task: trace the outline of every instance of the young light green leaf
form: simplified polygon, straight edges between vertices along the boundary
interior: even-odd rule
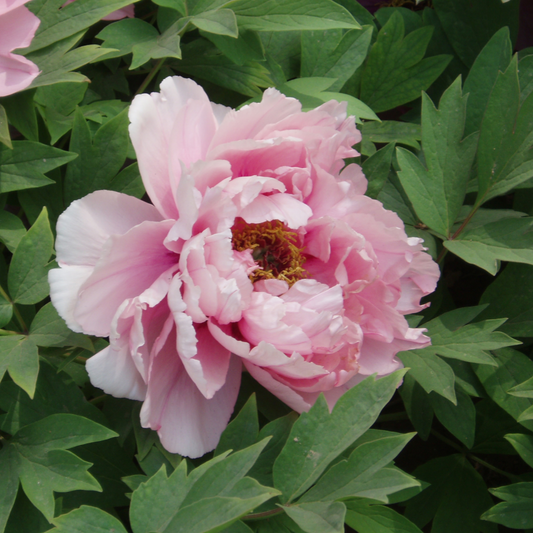
[[[375,505],[369,505],[359,501],[347,502],[346,523],[359,533],[389,533],[393,531],[400,533],[421,533],[421,530],[409,520],[392,509],[388,507]]]
[[[340,502],[327,501],[328,502],[298,503],[297,505],[283,506],[284,510],[290,518],[296,522],[301,529],[307,533],[344,533],[344,519],[346,512],[346,508],[344,504]]]
[[[39,302],[49,294],[48,277],[48,272],[51,267],[49,261],[53,248],[53,238],[45,206],[35,223],[21,239],[14,253],[8,275],[8,286],[11,297],[15,303],[30,304]]]
[[[505,73],[499,73],[489,99],[481,125],[477,160],[479,189],[475,205],[479,205],[494,197],[505,193],[533,176],[533,155],[530,150],[533,143],[533,131],[531,124],[533,117],[533,93],[520,106],[520,90],[518,76],[518,61],[515,55]]]
[[[519,352],[509,348],[504,348],[496,352],[497,357],[498,367],[494,367],[486,365],[482,365],[474,367],[476,373],[487,393],[491,399],[514,418],[518,419],[522,412],[528,408],[533,404],[533,400],[526,398],[515,397],[507,393],[508,390],[527,379],[533,375],[533,362],[526,356]],[[533,430],[533,422],[529,421],[524,421],[520,423],[527,428]]]
[[[237,25],[237,20],[234,12],[230,9],[219,9],[201,13],[190,18],[190,22],[199,29],[209,33],[237,38],[239,33]]]
[[[493,522],[515,529],[525,530],[533,527],[533,482],[524,482],[489,490],[494,495],[505,501],[496,505],[483,514],[481,519]]]
[[[331,0],[267,0],[259,3],[252,0],[233,0],[225,4],[225,7],[233,10],[237,16],[239,28],[258,31],[320,30],[340,28],[353,29],[359,29],[360,25],[346,9]]]
[[[376,112],[385,111],[411,101],[419,97],[421,91],[427,89],[445,69],[452,57],[445,55],[431,57],[423,59],[427,47],[431,38],[432,32],[432,27],[422,27],[410,33],[404,37],[404,23],[400,14],[395,12],[379,32],[377,39],[370,51],[362,74],[360,98]]]
[[[520,456],[529,466],[533,468],[533,436],[519,433],[517,434],[507,434],[504,438],[513,446]]]
[[[409,370],[410,375],[419,383],[426,392],[434,391],[450,401],[456,405],[455,386],[455,379],[453,371],[450,366],[439,357],[431,353],[419,353],[423,350],[410,350],[412,351],[400,352],[398,356]]]
[[[476,421],[476,412],[474,404],[468,395],[458,390],[456,392],[457,402],[456,406],[439,395],[430,394],[430,400],[436,416],[442,425],[468,448],[472,448],[474,444]]]
[[[363,62],[367,55],[372,35],[372,27],[368,26],[360,30],[351,30],[347,32],[340,30],[330,30],[302,32],[302,44],[301,77],[324,77],[331,78],[336,80],[331,87],[331,91],[339,91],[356,70]]]
[[[0,184],[0,193],[30,188],[40,187],[55,183],[43,174],[77,158],[75,154],[42,144],[30,141],[13,141],[13,150],[0,144],[0,170],[2,177]]]
[[[273,471],[275,487],[283,491],[282,503],[290,502],[307,490],[318,478],[331,462],[370,427],[392,395],[404,372],[400,371],[375,381],[371,376],[348,391],[338,401],[330,415],[325,399],[321,395],[308,413],[303,413],[293,427],[285,446],[275,462]]]
[[[501,261],[533,264],[533,218],[529,217],[514,218],[506,218],[481,226],[470,229],[467,227],[456,239],[443,242],[444,246],[453,253],[469,263],[476,265],[494,275],[498,272]]]
[[[41,22],[29,47],[25,49],[25,53],[29,53],[76,34],[99,21],[105,16],[139,0],[86,0],[82,2],[75,2],[62,8],[64,0],[34,0],[29,7],[39,18]]]
[[[500,71],[505,72],[511,60],[512,50],[508,27],[504,27],[495,33],[477,57],[465,81],[463,90],[464,94],[469,94],[467,106],[465,129],[465,136],[479,130],[490,94]]]
[[[314,502],[346,499],[356,497],[366,482],[372,478],[384,467],[391,462],[412,438],[416,434],[409,434],[386,437],[362,444],[355,449],[347,460],[336,464],[323,475],[311,489],[300,498],[299,502]]]
[[[438,111],[427,95],[423,93],[422,104],[422,140],[426,166],[412,153],[400,148],[397,150],[398,162],[402,171],[397,174],[420,220],[430,228],[439,233],[448,236],[461,208],[466,192],[472,163],[475,155],[477,136],[472,135],[463,140],[466,109],[466,99],[461,92],[461,81],[459,77],[442,95]]]
[[[79,508],[72,511],[66,514],[53,518],[52,522],[56,527],[50,531],[53,533],[102,533],[109,531],[115,533],[127,533],[126,529],[118,519],[98,508],[84,505]]]

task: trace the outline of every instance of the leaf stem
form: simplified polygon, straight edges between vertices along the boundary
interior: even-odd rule
[[[162,66],[166,58],[161,58],[163,59],[158,60],[148,75],[142,83],[136,92],[135,95],[137,95],[143,92],[154,77],[160,69]]]
[[[469,454],[469,458],[479,464],[497,473],[506,477],[514,482],[521,481],[520,477],[502,470],[481,459],[476,456]]]
[[[247,516],[242,517],[242,520],[256,520],[260,519],[265,518],[279,514],[283,512],[283,508],[277,508],[275,509],[271,509],[271,510],[258,513],[254,513],[246,515]]]

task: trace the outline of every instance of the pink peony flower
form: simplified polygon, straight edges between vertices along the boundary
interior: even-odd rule
[[[117,10],[102,18],[102,20],[107,21],[114,21],[119,20],[125,18],[134,18],[135,16],[134,10],[134,6],[135,5],[131,4],[123,8]],[[76,1],[77,0],[68,0],[61,6],[64,7]]]
[[[158,431],[163,445],[170,451],[195,458],[214,448],[232,413],[239,388],[242,365],[261,384],[298,412],[307,411],[322,392],[331,407],[345,391],[372,373],[383,376],[401,367],[396,352],[429,345],[423,329],[410,329],[403,315],[421,310],[420,298],[434,290],[439,274],[438,267],[424,251],[421,239],[407,237],[399,217],[364,195],[367,183],[358,164],[344,165],[343,159],[357,155],[352,146],[361,139],[352,117],[346,117],[345,105],[332,101],[304,114],[298,101],[269,88],[261,100],[237,111],[211,103],[202,88],[191,80],[175,77],[163,80],[160,93],[137,95],[130,108],[130,131],[144,183],[153,205],[113,191],[98,191],[72,204],[58,220],[56,250],[60,268],[50,271],[51,299],[72,330],[110,338],[110,345],[86,363],[92,383],[112,395],[142,400],[141,425]]]
[[[31,42],[40,23],[39,19],[24,6],[29,0],[0,0],[0,97],[11,95],[28,87],[40,72],[38,66],[21,55],[11,53],[16,49],[28,47]]]

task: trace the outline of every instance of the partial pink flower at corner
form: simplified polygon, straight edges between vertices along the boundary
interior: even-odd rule
[[[111,345],[88,360],[87,367],[92,383],[110,394],[143,401],[141,424],[157,431],[167,450],[195,458],[215,448],[235,406],[242,366],[263,386],[298,412],[307,411],[323,392],[331,409],[342,394],[371,374],[384,376],[402,367],[396,353],[429,345],[424,329],[410,328],[404,315],[424,309],[419,300],[434,290],[440,269],[424,251],[421,239],[407,237],[400,217],[364,195],[367,182],[359,166],[342,160],[358,155],[352,146],[361,140],[353,118],[346,116],[346,104],[331,101],[314,110],[302,113],[300,103],[270,88],[261,101],[235,110],[211,103],[202,88],[190,80],[173,76],[162,81],[161,92],[136,96],[130,110],[130,133],[150,204],[116,192],[98,191],[74,202],[58,220],[56,248],[59,267],[49,273],[52,302],[72,330],[109,338]]]
[[[0,2],[0,97],[11,95],[28,87],[40,72],[37,65],[20,55],[11,53],[16,49],[29,47],[31,42],[40,23],[39,19],[23,5],[30,0],[5,0]]]
[[[117,10],[102,18],[102,20],[107,21],[114,21],[119,20],[125,18],[135,18],[134,10],[134,6],[135,5],[131,4],[123,8]],[[76,1],[77,0],[68,0],[61,6],[64,7]]]

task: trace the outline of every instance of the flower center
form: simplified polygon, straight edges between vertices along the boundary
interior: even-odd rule
[[[246,223],[242,218],[237,218],[232,230],[232,248],[238,251],[252,250],[252,256],[259,268],[253,271],[249,278],[253,282],[265,279],[279,279],[285,281],[291,286],[297,281],[307,277],[308,273],[302,266],[306,259],[302,254],[303,248],[300,244],[301,240],[298,233],[288,228],[283,222],[276,220],[259,223]]]

